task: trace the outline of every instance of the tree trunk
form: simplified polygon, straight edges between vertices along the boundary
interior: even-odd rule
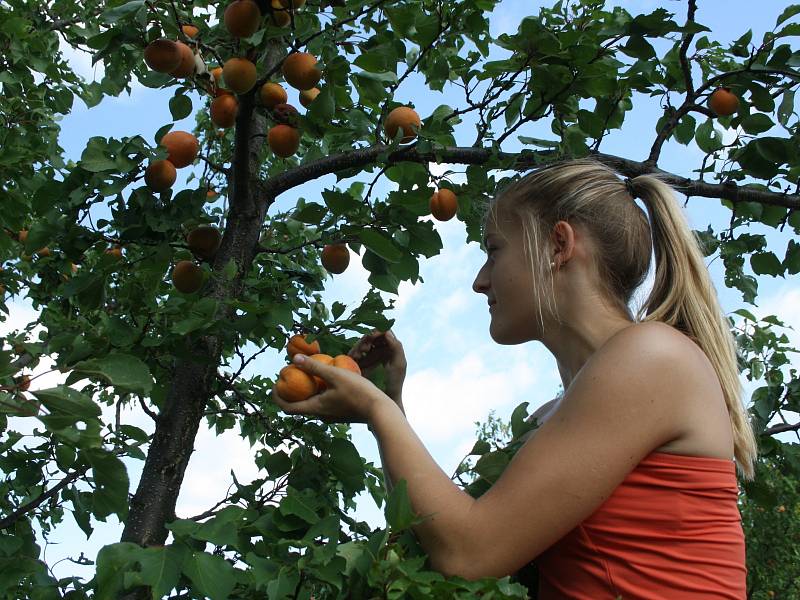
[[[171,386],[163,409],[158,416],[154,435],[136,492],[131,501],[129,514],[120,541],[132,542],[145,546],[164,543],[168,533],[164,525],[175,518],[175,507],[205,407],[210,397],[221,357],[222,345],[220,337],[211,335],[196,339],[196,357],[176,361],[173,368]],[[258,89],[254,90],[239,98],[239,111],[236,123],[234,156],[228,179],[229,203],[230,208],[220,249],[214,260],[214,276],[207,285],[204,294],[220,302],[216,317],[224,321],[235,318],[233,311],[225,302],[239,297],[242,289],[242,278],[250,268],[257,249],[262,224],[271,199],[260,198],[259,157],[265,138],[266,118],[254,110]],[[282,57],[284,50],[275,43],[265,56],[263,63],[269,72]],[[232,259],[237,266],[236,276],[230,281],[218,275]],[[137,590],[131,597],[138,597],[147,590]]]

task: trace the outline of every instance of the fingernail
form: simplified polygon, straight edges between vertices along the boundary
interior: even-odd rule
[[[303,355],[298,353],[293,357],[293,361],[298,364],[304,362],[307,358]]]

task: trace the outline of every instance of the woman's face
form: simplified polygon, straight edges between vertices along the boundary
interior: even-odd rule
[[[490,219],[485,229],[484,246],[486,250],[486,261],[479,271],[473,284],[473,290],[478,293],[485,294],[490,305],[490,335],[498,344],[513,345],[539,338],[541,328],[539,322],[533,278],[530,266],[524,252],[524,241],[522,229],[517,219],[502,219],[499,214],[500,227]]]

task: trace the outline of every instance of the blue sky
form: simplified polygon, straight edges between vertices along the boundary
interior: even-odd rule
[[[398,319],[393,330],[404,346],[409,367],[403,396],[410,423],[443,470],[450,475],[475,442],[475,421],[485,422],[491,409],[505,419],[520,402],[530,401],[529,411],[552,398],[559,389],[560,380],[555,362],[541,344],[532,342],[517,346],[499,346],[488,334],[489,316],[484,296],[473,293],[471,285],[485,257],[476,243],[466,243],[465,224],[455,219],[435,225],[445,244],[441,254],[420,264],[424,285],[401,284],[395,309],[387,316]],[[106,99],[91,111],[77,101],[74,112],[63,119],[61,142],[69,158],[77,159],[91,136],[116,137],[141,135],[151,142],[157,129],[171,121],[168,105],[172,90],[157,91],[135,85],[132,95]],[[201,512],[225,496],[232,468],[242,483],[258,476],[251,457],[257,452],[232,432],[218,438],[208,431],[200,431],[178,503],[177,514],[184,518]],[[711,37],[728,42],[743,34],[743,14],[757,41],[773,24],[785,3],[767,3],[754,10],[752,3],[739,0],[723,3],[700,3],[697,19],[712,29]],[[659,109],[654,99],[638,98],[623,130],[609,137],[603,150],[643,161],[649,150]],[[108,524],[100,523],[89,541],[67,515],[65,523],[50,539],[57,544],[46,549],[49,563],[81,551],[93,559],[101,545],[118,541],[121,527],[112,516]],[[800,323],[800,288],[795,281],[762,277],[759,281],[759,317],[774,313],[796,328]],[[370,287],[357,256],[352,256],[349,270],[330,279],[323,296],[328,306],[336,300],[353,307]],[[395,96],[399,102],[413,101],[423,119],[442,103],[457,104],[459,88],[445,89],[445,95],[426,90],[420,78],[410,77]],[[703,229],[710,223],[716,232],[727,225],[730,213],[714,199],[692,198],[685,211],[692,227]],[[515,31],[521,17],[537,13],[540,2],[504,0],[491,17],[493,35]],[[693,144],[687,148],[673,142],[666,144],[660,164],[663,169],[686,175],[699,165],[703,153]],[[328,177],[282,194],[270,212],[286,211],[301,197],[316,201],[322,189],[335,183],[335,178]],[[721,261],[708,264],[725,312],[742,307],[739,291],[725,289]],[[680,21],[685,17],[686,1],[633,1],[612,3],[626,7],[631,13],[647,12],[661,6],[676,12]],[[2,335],[27,323],[34,317],[28,301],[19,298],[11,306],[11,318],[0,326]],[[353,426],[353,439],[364,458],[380,464],[376,442],[364,425]],[[769,235],[769,248],[782,257],[789,234],[754,225],[750,231]],[[273,353],[258,360],[253,370],[273,377],[285,362],[283,354]],[[384,526],[383,515],[366,494],[356,514],[376,526]],[[87,56],[72,55],[73,64],[86,78],[100,77],[100,67],[93,69]],[[58,575],[79,574],[89,577],[91,572],[64,561],[54,569]],[[457,141],[470,146],[475,129],[467,121],[457,129]],[[151,430],[149,420],[136,413],[125,412],[124,421]],[[58,373],[36,379],[33,387],[49,387],[59,382]],[[142,463],[129,463],[132,493],[135,489]],[[175,124],[175,129],[192,130],[195,114]],[[393,188],[384,179],[374,193],[383,195]],[[513,135],[505,149],[513,151],[520,147]],[[182,184],[190,169],[179,170],[178,186]],[[649,281],[638,294],[642,300],[649,291]],[[800,341],[794,332],[786,331],[796,346]],[[289,102],[297,105],[296,92],[290,91]],[[194,95],[195,111],[204,104]],[[755,386],[746,383],[746,399]],[[464,180],[455,175],[454,184]],[[369,174],[360,181],[372,181]]]

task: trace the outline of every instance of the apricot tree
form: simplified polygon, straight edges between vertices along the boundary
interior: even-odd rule
[[[283,353],[292,335],[310,332],[330,357],[344,353],[366,330],[391,327],[380,291],[396,294],[400,281],[419,281],[419,260],[437,255],[443,244],[431,219],[459,218],[466,226],[467,241],[480,243],[480,216],[486,200],[515,173],[568,157],[591,156],[628,176],[656,172],[694,201],[719,203],[731,216],[727,230],[697,230],[708,252],[724,264],[726,285],[741,292],[744,304],[756,304],[759,276],[785,277],[800,272],[800,245],[792,238],[774,247],[752,225],[800,233],[800,166],[795,98],[800,54],[788,40],[800,31],[797,4],[775,11],[775,26],[758,40],[750,30],[725,44],[697,18],[697,0],[635,15],[597,0],[558,2],[522,18],[516,32],[493,36],[489,29],[500,0],[236,0],[224,2],[166,0],[6,1],[0,4],[0,112],[5,124],[0,131],[2,303],[26,294],[39,314],[35,322],[7,336],[0,351],[2,450],[0,457],[0,589],[6,598],[156,598],[172,594],[192,598],[526,597],[520,577],[470,582],[430,572],[409,528],[415,518],[400,483],[387,495],[379,469],[359,456],[343,424],[323,424],[282,414],[266,400],[278,377],[244,376],[244,369],[264,352]],[[800,471],[798,446],[776,440],[777,433],[799,431],[800,388],[775,316],[759,321],[743,305],[737,327],[743,377],[764,383],[750,399],[764,454],[795,482]],[[66,160],[58,140],[60,115],[68,114],[76,97],[90,106],[129,90],[133,82],[163,90],[174,120],[197,114],[194,132],[171,131],[172,124],[125,139],[92,137],[78,160]],[[261,478],[233,488],[202,515],[176,515],[175,508],[199,428],[208,426],[219,432],[235,428],[250,441]],[[94,579],[54,577],[40,544],[68,515],[90,536],[93,523],[114,515],[124,524],[119,541],[99,552]],[[319,300],[326,278],[348,267],[342,247],[359,254],[373,289],[352,312]],[[649,104],[660,112],[649,128],[650,150],[641,157],[608,152],[608,140],[629,130],[637,107]],[[501,471],[511,454],[478,441],[469,492],[479,496]],[[355,496],[364,490],[386,507],[387,528],[374,530],[351,516]],[[665,149],[690,145],[703,153],[694,170],[674,174],[659,167]],[[298,201],[288,213],[269,210],[301,184],[335,175],[317,201]],[[105,68],[101,81],[87,82],[72,70],[63,49],[88,53]],[[67,377],[64,385],[41,390],[26,372],[47,358]],[[414,80],[432,92],[446,92],[449,103],[424,112],[407,91]],[[743,486],[753,502],[769,506],[777,501],[773,488],[758,480]],[[152,435],[120,419],[121,407],[135,407],[154,421]],[[198,165],[197,182],[177,188],[175,170]],[[141,478],[131,482],[122,459],[144,461]],[[523,404],[510,423],[515,440],[526,431]],[[382,198],[373,191],[383,177],[397,186]]]

